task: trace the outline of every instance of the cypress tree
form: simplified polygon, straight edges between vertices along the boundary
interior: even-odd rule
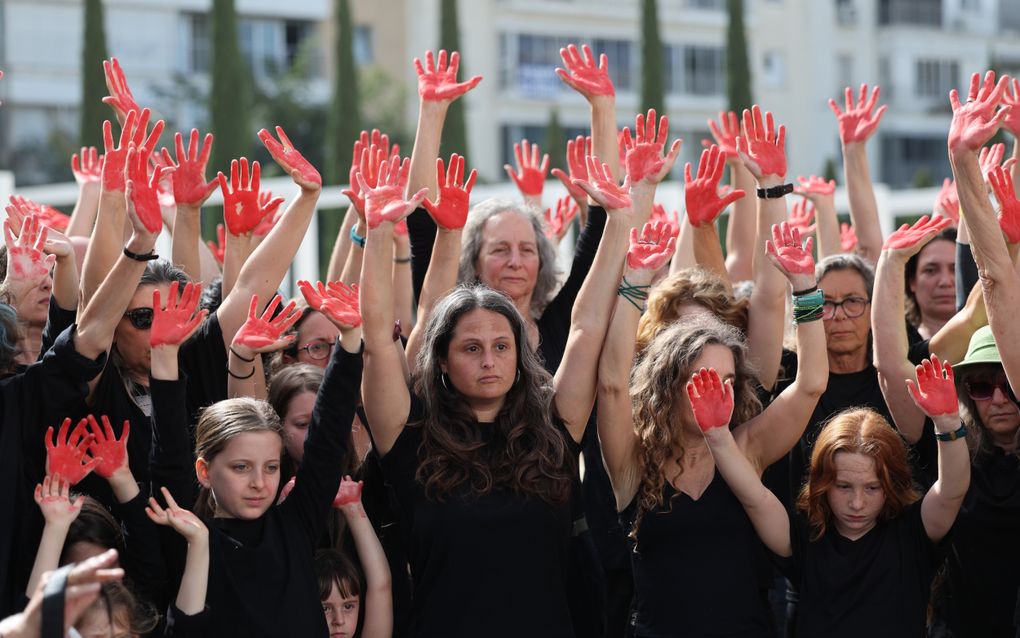
[[[336,179],[345,184],[349,176],[351,150],[361,131],[361,117],[358,104],[358,81],[353,52],[353,27],[349,4],[349,0],[335,0],[334,5],[335,35],[334,48],[335,58],[331,105],[328,114],[327,126],[326,171],[327,179]]]
[[[102,150],[103,146],[102,124],[104,120],[112,115],[109,109],[101,100],[107,94],[102,63],[107,56],[102,0],[84,0],[84,32],[82,56],[82,100],[80,110],[79,134],[80,146],[94,146]]]
[[[743,0],[728,0],[728,20],[726,57],[727,63],[727,92],[729,109],[739,113],[746,109],[750,109],[753,104],[745,27],[744,22]]]
[[[565,157],[566,149],[566,138],[565,133],[560,123],[558,109],[553,108],[550,113],[549,120],[546,126],[542,149],[546,153],[550,155],[550,169],[557,168],[568,170]]]
[[[655,108],[659,114],[665,114],[664,91],[663,83],[664,79],[663,47],[659,32],[657,5],[657,0],[643,0],[642,11],[642,73],[641,96],[641,110],[645,111],[651,108]]]
[[[250,71],[241,56],[237,31],[235,5],[234,0],[213,0],[212,7],[210,35],[211,41],[211,73],[210,112],[211,130],[215,137],[209,168],[212,175],[219,171],[228,172],[231,160],[248,154],[254,147],[255,132],[249,129],[248,119]]]
[[[465,95],[456,100],[449,106],[442,138],[440,156],[447,157],[452,153],[457,153],[468,158],[468,145],[464,106]],[[440,47],[450,53],[460,50],[460,42],[458,26],[458,19],[457,0],[441,0]],[[458,75],[458,80],[468,76],[462,65]],[[466,159],[466,165],[471,166],[470,161]]]

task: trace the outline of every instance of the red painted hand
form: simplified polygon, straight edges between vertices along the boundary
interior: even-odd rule
[[[480,83],[482,76],[476,76],[465,82],[458,83],[456,79],[459,66],[459,52],[453,51],[449,58],[449,66],[447,66],[447,54],[446,50],[440,50],[437,65],[432,51],[426,51],[426,60],[424,69],[420,59],[414,58],[415,69],[418,76],[418,89],[419,95],[423,101],[453,101],[472,89]]]
[[[844,222],[841,224],[840,231],[840,241],[842,251],[848,253],[853,252],[858,243],[858,238],[854,229],[850,224]]]
[[[776,134],[772,112],[766,112],[763,120],[761,109],[758,105],[754,105],[751,111],[743,110],[743,135],[737,137],[738,153],[748,170],[759,180],[766,176],[774,176],[781,179],[785,178],[787,167],[785,152],[785,125],[780,125]]]
[[[355,174],[360,170],[370,187],[376,187],[378,182],[378,168],[383,161],[399,155],[399,145],[394,144],[391,149],[388,136],[382,133],[377,129],[373,129],[370,136],[367,131],[362,131],[359,140],[355,142],[349,176],[349,188],[342,191],[350,200],[352,205],[359,216],[364,220],[365,201]]]
[[[815,231],[816,225],[812,223],[815,213],[815,208],[807,199],[794,202],[789,215],[789,220],[790,225],[798,230],[803,235],[807,235]]]
[[[615,211],[630,210],[631,206],[630,188],[631,184],[630,177],[626,177],[622,186],[617,184],[608,165],[603,163],[595,156],[588,156],[587,161],[588,180],[574,180],[573,183],[584,190],[595,202],[604,207],[608,211]]]
[[[551,209],[547,208],[544,212],[546,227],[546,236],[550,239],[557,243],[563,238],[570,226],[571,221],[578,214],[579,209],[575,201],[569,196],[558,199],[555,214]]]
[[[465,159],[457,154],[452,154],[450,160],[449,171],[447,171],[442,158],[438,158],[436,163],[437,181],[439,193],[435,204],[425,198],[422,202],[423,207],[427,210],[439,227],[449,230],[458,230],[464,227],[468,215],[470,203],[470,194],[476,179],[476,171],[472,170],[466,181],[464,181]]]
[[[141,112],[141,108],[135,100],[126,80],[125,74],[116,58],[112,58],[108,61],[103,61],[104,73],[107,87],[112,95],[104,97],[102,101],[112,107],[119,120],[123,122],[128,113],[132,111]]]
[[[319,173],[303,156],[294,146],[281,126],[276,126],[275,130],[279,138],[278,142],[265,128],[259,131],[258,136],[276,162],[286,173],[290,175],[296,184],[304,190],[316,191],[321,189],[322,181]]]
[[[104,147],[105,152],[102,170],[102,182],[104,190],[114,192],[124,192],[127,173],[127,154],[132,143],[138,151],[151,151],[156,145],[165,125],[162,120],[157,121],[147,138],[146,133],[150,115],[148,108],[139,113],[135,111],[128,112],[122,128],[118,146],[114,145],[111,123],[107,119],[103,125]]]
[[[179,282],[173,281],[170,286],[168,297],[164,308],[161,302],[161,295],[158,289],[153,290],[153,318],[150,334],[150,347],[154,348],[167,345],[179,346],[190,338],[202,323],[208,314],[208,310],[198,310],[201,294],[201,285],[189,282],[185,286],[178,301]]]
[[[86,427],[87,421],[83,418],[74,429],[68,434],[71,422],[71,418],[65,418],[55,440],[52,426],[48,428],[44,441],[47,453],[46,474],[51,475],[59,475],[65,479],[72,485],[77,484],[94,469],[100,460],[90,457],[86,453],[92,441],[92,435],[87,433]]]
[[[97,422],[94,416],[90,414],[86,417],[93,439],[89,447],[89,452],[98,462],[94,469],[96,473],[104,478],[110,478],[117,470],[128,467],[127,443],[130,431],[130,424],[126,419],[123,424],[121,439],[118,440],[107,416],[102,414],[102,428]]]
[[[932,418],[945,415],[954,415],[959,412],[958,397],[955,386],[952,367],[948,362],[942,363],[934,353],[930,358],[923,361],[921,365],[916,366],[916,383],[911,379],[906,379],[906,384],[915,403],[926,415]]]
[[[952,224],[957,224],[959,221],[959,208],[960,204],[955,182],[949,178],[945,178],[941,189],[936,198],[934,209],[934,214],[951,220]]]
[[[360,312],[359,289],[357,283],[349,286],[339,281],[326,284],[317,281],[314,288],[310,281],[298,281],[298,287],[311,308],[321,312],[342,330],[347,330],[359,327],[362,323]]]
[[[685,164],[685,199],[688,218],[692,226],[699,227],[714,223],[719,214],[729,205],[745,196],[745,191],[739,189],[721,193],[718,186],[725,169],[726,156],[719,146],[713,145],[703,151],[697,170],[697,177],[692,179],[691,164]]]
[[[688,396],[695,419],[700,429],[706,433],[713,429],[728,426],[731,418],[734,406],[734,399],[731,381],[722,382],[715,369],[703,369],[693,374],[691,380],[686,386]]]
[[[656,109],[649,109],[646,116],[640,113],[635,117],[635,130],[633,143],[627,151],[625,160],[626,172],[633,184],[646,180],[652,183],[658,183],[667,175],[680,151],[681,140],[675,140],[668,154],[663,155],[665,145],[668,139],[669,125],[668,117],[664,115],[658,120],[658,128],[656,132]]]
[[[815,270],[815,263],[812,256],[813,240],[809,236],[802,247],[799,230],[788,222],[772,225],[772,240],[766,240],[766,246],[767,254],[774,265],[788,277],[796,275],[807,275],[814,276]]]
[[[575,140],[567,140],[566,158],[570,175],[558,168],[551,169],[551,174],[558,178],[566,188],[571,197],[580,202],[586,202],[587,193],[574,185],[572,180],[576,179],[587,180],[587,170],[586,157],[591,154],[591,136],[577,136]]]
[[[259,209],[265,212],[265,213],[258,225],[252,231],[253,237],[265,237],[275,226],[284,213],[279,209],[283,202],[285,201],[283,197],[274,197],[271,191],[259,191],[258,200]]]
[[[81,186],[92,183],[101,183],[104,155],[99,155],[96,147],[81,147],[80,154],[76,153],[72,155],[71,165],[73,174],[76,182]]]
[[[150,497],[146,509],[146,514],[155,524],[170,526],[190,543],[202,539],[208,539],[208,529],[201,519],[189,510],[181,509],[165,486],[160,489],[168,506],[164,509],[154,497]]]
[[[217,243],[211,240],[207,241],[207,245],[217,263],[222,266],[224,262],[226,245],[225,236],[225,229],[223,224],[217,224]]]
[[[532,196],[538,197],[542,194],[549,164],[549,154],[543,154],[540,163],[539,158],[540,150],[537,144],[531,145],[526,138],[520,143],[515,143],[514,147],[517,166],[517,173],[510,164],[505,164],[504,168],[507,174],[525,197]]]
[[[157,234],[162,230],[163,221],[158,198],[158,185],[163,177],[174,169],[161,166],[154,167],[150,178],[148,171],[150,155],[150,150],[144,146],[140,151],[130,147],[126,158],[127,172],[126,194],[129,204],[129,208],[150,234]]]
[[[639,236],[637,228],[631,228],[630,239],[630,244],[627,255],[627,266],[632,270],[641,270],[656,271],[665,265],[675,252],[676,244],[676,239],[672,234],[672,230],[667,224],[660,222],[649,222],[644,225]]]
[[[988,178],[994,194],[1000,205],[998,217],[1000,227],[1008,242],[1012,244],[1020,243],[1020,201],[1016,199],[1013,180],[1011,174],[1002,167],[997,166],[989,173]]]
[[[679,237],[680,227],[679,214],[674,210],[668,213],[663,205],[659,203],[653,203],[652,208],[652,212],[649,218],[649,222],[661,222],[668,226],[671,236],[675,237]]]
[[[845,145],[864,142],[873,134],[888,107],[884,105],[874,111],[880,91],[880,87],[876,85],[868,98],[868,85],[862,83],[857,101],[855,105],[851,87],[845,87],[845,109],[841,110],[834,99],[829,99],[829,106],[837,117],[841,141]]]
[[[560,55],[565,68],[556,68],[555,72],[563,82],[584,96],[590,101],[594,96],[615,96],[615,90],[608,73],[608,59],[605,53],[601,53],[597,67],[591,50],[588,45],[582,45],[583,57],[575,44],[570,44],[565,48],[560,48]]]
[[[978,73],[973,73],[966,103],[961,104],[957,90],[951,90],[949,95],[953,113],[948,139],[949,151],[977,151],[992,137],[1008,116],[1012,108],[1008,105],[998,108],[1008,85],[1009,77],[1003,75],[996,84],[994,71],[987,71],[983,83]]]
[[[360,509],[363,481],[353,481],[351,477],[348,475],[343,477],[337,494],[333,502],[333,507],[341,509],[353,506]]]
[[[798,175],[798,180],[800,187],[795,188],[795,192],[809,198],[814,196],[827,197],[833,197],[836,186],[835,180],[826,181],[823,177],[812,175],[807,178]]]
[[[253,295],[249,310],[248,318],[235,336],[233,342],[238,344],[247,346],[258,352],[275,349],[288,345],[294,341],[296,335],[283,335],[300,318],[301,312],[296,310],[296,302],[292,301],[286,305],[275,319],[273,317],[282,300],[280,295],[275,295],[260,318],[257,314],[258,304],[258,295]]]
[[[40,216],[30,213],[25,219],[16,237],[10,219],[4,221],[5,239],[8,251],[8,263],[7,280],[11,281],[15,280],[30,281],[47,278],[56,259],[55,255],[44,256],[44,251],[48,230],[41,222]]]
[[[201,206],[216,188],[216,180],[206,182],[205,174],[213,140],[212,133],[207,134],[199,147],[199,131],[192,128],[187,151],[184,147],[182,133],[175,133],[175,147],[177,162],[175,163],[168,149],[162,148],[162,157],[165,165],[176,167],[172,180],[174,198],[177,203],[190,206]]]
[[[716,144],[724,152],[726,159],[737,158],[737,138],[740,134],[740,129],[737,114],[732,111],[725,112],[720,110],[719,115],[719,125],[713,120],[708,120],[708,125]],[[702,145],[708,147],[712,146],[713,142],[707,139],[702,139]]]
[[[950,225],[950,220],[943,218],[930,218],[926,215],[918,219],[913,226],[904,224],[887,238],[883,246],[883,250],[902,251],[907,257],[919,252],[921,248],[937,234]]]
[[[266,206],[260,205],[260,164],[256,161],[251,163],[250,173],[248,159],[243,157],[239,160],[232,160],[230,183],[229,189],[226,178],[221,171],[217,177],[224,200],[224,219],[228,232],[235,237],[250,233],[259,225],[270,212],[268,204]]]
[[[356,175],[361,193],[365,195],[365,206],[366,222],[370,228],[375,228],[384,222],[398,223],[419,206],[427,193],[427,189],[423,188],[408,200],[403,199],[409,175],[410,159],[401,159],[395,156],[380,163],[378,169],[378,186],[370,187],[360,171]]]
[[[1010,158],[1003,162],[1002,161],[1005,151],[1005,146],[1002,142],[986,147],[982,147],[979,152],[979,163],[980,169],[987,184],[989,174],[994,168],[999,167],[1001,162],[1002,168],[1007,169],[1011,168],[1016,162],[1016,158]]]
[[[76,519],[84,502],[84,495],[79,495],[72,501],[70,497],[70,491],[71,483],[65,480],[58,474],[44,476],[43,484],[37,484],[34,493],[34,499],[41,511],[47,525],[55,525],[66,528]]]
[[[1011,107],[1008,114],[1003,122],[1003,126],[1012,133],[1015,138],[1020,138],[1020,82],[1016,79],[1012,79],[1008,90],[1003,91],[1002,104]]]

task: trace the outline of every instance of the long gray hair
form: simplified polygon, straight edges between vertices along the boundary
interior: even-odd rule
[[[469,285],[480,282],[476,265],[483,244],[485,223],[491,218],[502,213],[511,213],[516,214],[527,220],[533,227],[540,261],[539,269],[531,300],[531,311],[534,316],[539,316],[558,284],[558,274],[556,268],[556,252],[554,247],[545,235],[541,218],[534,209],[509,200],[495,199],[488,199],[475,206],[470,212],[464,228],[458,278],[460,283]]]

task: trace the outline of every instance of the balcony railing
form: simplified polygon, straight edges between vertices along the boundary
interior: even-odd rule
[[[942,0],[879,0],[878,23],[883,26],[894,25],[908,25],[940,27],[942,22]]]

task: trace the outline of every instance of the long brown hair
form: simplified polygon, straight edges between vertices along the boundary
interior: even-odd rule
[[[526,323],[509,298],[482,285],[456,287],[436,305],[428,321],[413,378],[413,389],[423,402],[421,464],[416,475],[431,498],[441,500],[459,487],[466,486],[470,496],[479,496],[500,488],[536,497],[554,504],[564,503],[569,496],[574,460],[563,437],[553,423],[553,394],[550,376],[528,343]],[[456,390],[443,380],[441,367],[462,317],[476,308],[500,314],[507,319],[514,335],[519,376],[507,394],[503,406],[495,420],[494,437],[488,444],[480,438],[475,415]]]
[[[1006,378],[1001,364],[990,362],[982,365],[967,366],[955,372],[955,381],[961,420],[967,428],[967,440],[971,455],[972,462],[976,462],[982,457],[993,455],[996,447],[984,424],[981,420],[975,401],[971,399],[966,389],[966,382],[980,378]],[[1014,434],[1014,449],[1012,454],[1020,457],[1020,429]]]
[[[809,476],[797,500],[797,510],[808,517],[811,542],[817,541],[824,535],[833,515],[826,495],[836,481],[835,455],[841,452],[859,454],[872,458],[875,463],[875,471],[885,496],[885,504],[879,516],[881,520],[889,520],[899,515],[906,506],[918,500],[920,495],[914,484],[908,460],[908,451],[900,435],[881,415],[871,409],[855,408],[838,413],[822,429],[812,451]]]
[[[666,481],[673,482],[679,474],[667,478],[664,469],[672,459],[680,468],[685,454],[681,433],[683,426],[681,419],[686,384],[695,370],[694,365],[706,346],[716,344],[729,348],[734,358],[735,378],[733,382],[734,408],[731,424],[742,424],[761,412],[762,406],[754,390],[755,374],[748,360],[745,341],[740,331],[711,317],[700,316],[681,323],[675,323],[660,331],[648,346],[632,374],[631,395],[634,425],[638,440],[640,482],[637,497],[637,511],[631,537],[636,539],[640,523],[645,513],[664,505],[663,489]]]

